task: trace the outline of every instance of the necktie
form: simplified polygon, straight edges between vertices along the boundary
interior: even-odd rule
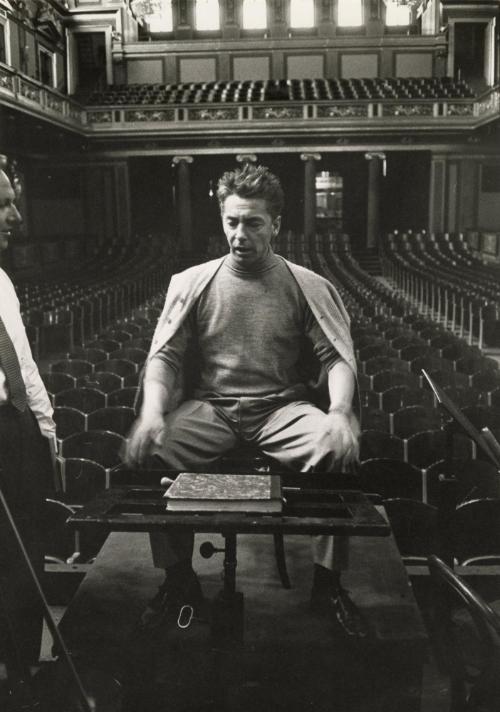
[[[9,390],[11,404],[22,412],[25,410],[27,402],[26,395],[26,390],[20,367],[19,362],[14,346],[1,317],[0,318],[0,363],[5,373]]]

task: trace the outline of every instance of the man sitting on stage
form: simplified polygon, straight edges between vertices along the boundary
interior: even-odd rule
[[[339,471],[357,459],[359,427],[352,406],[356,385],[356,368],[349,328],[349,318],[334,287],[326,279],[273,253],[271,242],[280,229],[284,197],[279,180],[266,167],[249,165],[223,175],[217,189],[224,232],[229,245],[229,255],[191,268],[173,276],[145,368],[140,397],[140,410],[127,444],[126,461],[131,466],[143,465],[151,455],[159,456],[169,470],[201,470],[241,443],[249,443],[284,466],[302,472]],[[151,627],[172,616],[176,618],[182,604],[200,605],[201,589],[191,564],[193,536],[168,533],[151,536],[154,565],[166,569],[165,581],[141,618],[144,626]],[[332,536],[314,538],[314,577],[311,603],[319,610],[332,613],[350,635],[364,635],[363,624],[340,582],[340,568],[333,556]],[[308,341],[322,368],[328,413],[313,404],[314,395],[301,364],[304,341]],[[182,378],[190,351],[199,359],[194,379]]]

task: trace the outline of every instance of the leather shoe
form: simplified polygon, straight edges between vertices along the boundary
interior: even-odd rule
[[[159,588],[157,593],[149,603],[141,615],[141,627],[148,629],[154,629],[165,623],[175,623],[181,628],[188,628],[192,618],[199,616],[204,603],[204,599],[199,581],[195,573],[191,570],[189,574],[181,577],[173,576],[167,576]]]
[[[311,597],[311,609],[321,614],[334,617],[335,622],[339,624],[346,635],[353,638],[365,638],[368,634],[368,628],[359,610],[352,601],[345,589],[340,586],[335,588],[333,586],[328,589],[313,589]]]

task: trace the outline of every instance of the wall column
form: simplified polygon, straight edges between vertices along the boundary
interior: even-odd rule
[[[181,253],[188,254],[192,253],[192,216],[190,174],[190,164],[193,163],[193,156],[173,156],[172,165],[177,166],[176,187],[176,197],[175,204],[177,219],[177,224],[179,232],[178,241],[180,247]]]
[[[366,244],[367,249],[372,249],[376,247],[378,243],[380,232],[380,207],[381,177],[385,172],[386,155],[381,152],[368,152],[364,156],[368,162],[368,182],[367,215]]]
[[[309,244],[311,251],[314,247],[314,240],[316,233],[316,188],[315,184],[316,176],[316,161],[321,160],[321,155],[317,153],[304,153],[299,156],[304,163],[304,221],[303,230],[305,239]]]
[[[431,163],[430,197],[429,204],[429,233],[438,233],[446,231],[445,222],[447,167],[447,161],[445,156],[441,155],[433,155]]]
[[[114,186],[116,210],[117,230],[119,240],[126,243],[130,242],[131,217],[130,210],[130,193],[129,172],[127,160],[114,165]]]

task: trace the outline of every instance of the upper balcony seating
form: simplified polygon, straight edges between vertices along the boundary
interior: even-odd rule
[[[475,94],[466,82],[446,77],[393,77],[389,78],[315,79],[285,79],[216,81],[199,83],[110,85],[107,89],[96,91],[81,99],[86,105],[97,106],[192,104],[207,103],[239,103],[295,101],[301,102],[314,101],[340,101],[419,100],[441,101],[474,98]]]

